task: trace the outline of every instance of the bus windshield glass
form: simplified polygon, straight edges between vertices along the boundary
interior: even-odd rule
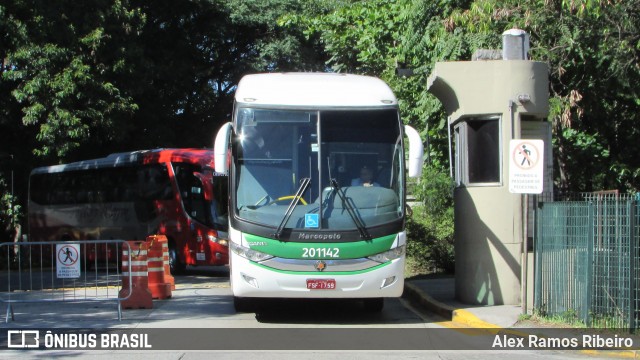
[[[183,206],[188,215],[195,220],[214,229],[227,231],[228,225],[228,219],[226,215],[226,198],[227,184],[225,178],[214,176],[213,168],[203,168],[199,165],[184,163],[173,163],[174,170],[181,196]]]
[[[397,108],[305,111],[256,109],[240,107],[237,114],[235,151],[236,155],[235,174],[236,188],[234,208],[238,217],[247,221],[275,228],[282,224],[284,228],[299,230],[351,230],[379,225],[399,220],[403,215],[403,155],[400,124]]]

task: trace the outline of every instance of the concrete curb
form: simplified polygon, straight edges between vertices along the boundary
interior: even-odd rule
[[[416,302],[426,309],[436,314],[452,321],[472,328],[485,329],[490,332],[497,334],[508,334],[523,337],[529,336],[529,334],[521,331],[505,328],[499,326],[482,320],[470,312],[463,309],[457,309],[449,305],[436,300],[421,289],[415,285],[409,282],[405,282],[403,296]],[[590,356],[605,356],[613,358],[623,358],[640,359],[640,350],[613,350],[578,350],[579,353]]]
[[[441,302],[437,301],[427,294],[417,286],[409,282],[405,282],[404,287],[404,291],[403,296],[404,296],[418,303],[423,307],[428,310],[438,315],[448,319],[452,319],[453,313],[455,310],[454,308]]]
[[[405,282],[405,295],[409,298],[417,302],[428,310],[452,321],[476,328],[493,329],[504,329],[497,325],[486,322],[477,317],[470,312],[463,309],[457,309],[451,306],[436,300],[415,285],[409,282]]]

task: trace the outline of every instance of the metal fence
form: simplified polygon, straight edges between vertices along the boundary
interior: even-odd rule
[[[121,301],[125,300],[131,295],[131,251],[128,243],[123,240],[75,240],[71,241],[5,243],[0,244],[0,297],[0,302],[7,304],[5,321],[14,320],[13,304],[91,301],[112,301],[117,303],[118,319],[122,318]],[[119,297],[122,284],[122,276],[128,276],[128,291],[124,291],[125,297]],[[121,271],[122,264],[128,267],[128,271]],[[123,249],[126,256],[123,260]]]
[[[544,202],[539,204],[536,214],[537,223],[535,241],[535,307],[538,312],[547,315],[573,316],[582,320],[588,326],[597,327],[637,329],[640,324],[640,262],[640,251],[638,229],[640,222],[637,197],[615,194],[584,194],[581,201]]]

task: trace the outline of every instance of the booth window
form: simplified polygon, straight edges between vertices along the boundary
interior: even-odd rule
[[[500,123],[498,118],[469,118],[457,123],[454,127],[455,163],[456,184],[459,186],[463,185],[467,186],[496,185],[501,183],[500,148]]]

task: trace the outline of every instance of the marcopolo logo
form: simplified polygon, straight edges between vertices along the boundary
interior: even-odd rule
[[[341,234],[337,233],[304,233],[300,232],[302,233],[298,233],[298,239],[301,240],[340,240],[342,236]]]
[[[7,348],[38,348],[40,344],[40,334],[38,330],[9,330],[7,333]]]

